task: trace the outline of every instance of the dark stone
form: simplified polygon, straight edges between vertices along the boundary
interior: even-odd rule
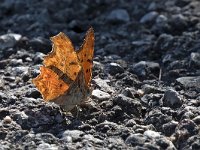
[[[131,71],[133,73],[134,73],[140,77],[144,78],[149,76],[151,74],[155,75],[155,77],[159,77],[160,67],[161,66],[157,63],[152,62],[140,61],[140,62],[135,64],[135,65],[132,66]]]
[[[200,92],[200,77],[199,76],[193,77],[188,77],[190,76],[186,77],[181,77],[176,79],[177,83],[178,83],[183,86],[183,87],[187,89],[188,88],[193,88],[199,92]]]
[[[173,108],[177,108],[181,107],[181,106],[183,102],[182,103],[182,99],[179,95],[178,92],[175,91],[175,90],[169,89],[171,90],[167,90],[164,94],[164,95],[162,99],[164,107],[165,106]]]
[[[191,68],[195,68],[200,69],[200,53],[191,53],[190,58],[190,66]]]
[[[123,23],[131,21],[130,20],[130,18],[128,12],[124,9],[116,9],[112,11],[111,12],[107,17],[107,19],[109,22],[116,23]]]
[[[115,63],[110,63],[108,66],[108,70],[111,75],[116,75],[118,73],[123,73],[124,71],[124,70],[119,64]]]
[[[129,114],[133,114],[134,115],[139,116],[141,115],[140,111],[141,113],[141,105],[137,98],[134,99],[127,97],[121,94],[120,94],[114,98],[113,103],[116,105],[120,106],[122,109],[124,111]]]
[[[140,23],[153,23],[158,15],[158,12],[154,11],[153,11],[151,12],[150,12],[146,14],[140,19]]]
[[[143,134],[132,134],[128,137],[127,138],[125,141],[125,143],[132,146],[143,145],[144,141],[145,143],[146,138],[141,135]]]

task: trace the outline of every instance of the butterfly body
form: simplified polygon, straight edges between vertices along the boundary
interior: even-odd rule
[[[45,57],[43,62],[44,66],[41,66],[40,70],[41,72],[33,81],[33,82],[39,90],[42,95],[44,100],[54,102],[58,104],[67,111],[69,111],[82,102],[88,99],[88,97],[90,94],[90,85],[92,73],[92,62],[94,50],[94,32],[92,28],[90,28],[87,33],[83,44],[79,50],[75,51],[71,41],[66,35],[62,32],[55,36],[51,38],[53,44],[52,51]]]
[[[81,70],[76,79],[75,82],[72,83],[67,92],[52,100],[52,102],[54,102],[58,104],[65,110],[72,110],[76,105],[80,104],[85,101],[87,101],[88,97],[89,97],[91,92],[90,90],[91,89],[86,86],[85,85],[84,75],[82,70]]]

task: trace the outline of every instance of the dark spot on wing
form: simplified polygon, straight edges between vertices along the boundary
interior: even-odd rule
[[[73,62],[73,61],[68,64],[70,65],[78,65],[78,63],[77,62]]]
[[[88,58],[87,62],[91,63],[93,62],[89,59]]]
[[[74,73],[75,77],[77,74],[75,71]]]
[[[90,70],[86,69],[86,73],[90,72],[88,71]]]
[[[86,54],[83,55],[86,57]]]

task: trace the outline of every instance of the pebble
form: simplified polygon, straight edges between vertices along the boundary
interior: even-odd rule
[[[156,23],[158,24],[162,24],[167,23],[168,19],[167,17],[163,15],[159,15],[156,19]]]
[[[190,55],[190,67],[200,69],[200,53],[198,53],[192,52]]]
[[[197,125],[200,125],[200,115],[196,116],[196,117],[192,119]]]
[[[44,58],[45,54],[40,52],[36,52],[34,59],[34,63],[37,64],[38,64],[42,63]]]
[[[188,76],[186,77],[181,77],[176,79],[177,83],[178,83],[185,87],[186,88],[194,88],[198,91],[200,92],[200,76],[194,76],[196,77]]]
[[[145,77],[149,75],[151,73],[158,77],[159,76],[160,66],[159,64],[154,62],[141,61],[137,63],[132,66],[130,71],[133,73],[134,73],[140,77]]]
[[[166,91],[165,92],[163,98],[162,97],[163,105],[165,106],[173,108],[177,108],[181,107],[182,103],[182,99],[177,91],[173,90],[174,89],[170,89]]]
[[[120,94],[114,98],[113,103],[116,105],[120,106],[124,112],[125,112],[129,114],[133,114],[137,116],[138,116],[142,115],[140,113],[141,109],[141,105],[139,101],[139,100],[127,97],[122,94]]]
[[[96,86],[102,90],[102,91],[110,93],[114,92],[112,87],[110,87],[107,83],[107,81],[100,78],[96,78],[98,79],[93,79],[94,82]]]
[[[116,75],[118,73],[123,73],[124,71],[124,70],[119,64],[115,63],[110,63],[108,66],[108,70],[111,75]]]
[[[42,143],[37,146],[37,150],[58,150],[59,149],[58,146],[54,145],[56,144],[43,143],[45,142]]]
[[[12,120],[10,116],[6,116],[3,120],[4,123],[9,124],[13,121]]]
[[[177,15],[173,15],[171,20],[170,23],[174,30],[174,32],[180,31],[184,30],[187,26],[187,21],[185,17],[181,14],[175,14]]]
[[[0,38],[0,49],[2,50],[12,47],[14,47],[17,42],[15,38],[12,34],[4,34],[6,35],[1,35]]]
[[[111,12],[107,17],[107,19],[109,22],[118,23],[122,23],[129,22],[130,21],[130,17],[128,13],[125,9],[116,9],[112,11]]]
[[[153,139],[161,137],[161,135],[157,132],[150,130],[148,130],[144,132],[144,136],[145,136],[149,138]]]
[[[92,97],[97,99],[101,101],[102,101],[110,99],[111,95],[107,93],[97,89],[96,89],[92,91]]]
[[[170,136],[174,133],[176,128],[178,124],[179,123],[175,121],[171,121],[167,123],[162,125],[163,130],[165,134],[165,135]]]
[[[158,16],[158,12],[154,11],[150,12],[146,14],[140,19],[140,23],[153,23],[157,17]]]
[[[50,41],[44,38],[40,37],[36,37],[36,38],[31,39],[29,42],[30,45],[35,52],[39,52],[43,53],[47,54],[46,53],[50,52],[51,48],[51,44]],[[39,53],[36,53],[36,57],[37,55]]]
[[[20,75],[24,73],[24,72],[28,72],[29,68],[30,67],[24,66],[21,66],[17,67],[13,67],[12,70],[12,74],[15,75]]]
[[[84,132],[83,131],[75,130],[67,130],[63,132],[62,135],[62,139],[63,139],[67,141],[70,139],[68,138],[72,138],[72,141],[76,141],[81,139],[82,137],[83,135],[84,137]]]
[[[143,135],[139,133],[140,134],[136,133],[138,134],[131,134],[126,138],[125,142],[126,144],[134,146],[139,145],[143,145],[144,142],[145,144],[146,139]]]

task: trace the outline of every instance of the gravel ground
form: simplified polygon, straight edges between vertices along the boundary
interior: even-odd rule
[[[44,0],[1,0],[0,5],[0,130],[0,150],[17,149],[59,150],[66,149],[74,150],[79,149],[95,150],[106,149],[163,150],[200,150],[200,24],[200,1],[196,0],[134,0],[130,1],[126,0],[58,0],[54,1]],[[77,47],[82,43],[85,33],[91,25],[95,31],[95,51],[92,86],[93,90],[89,104],[81,105],[78,115],[67,114],[56,104],[44,102],[40,94],[32,83],[31,80],[39,74],[39,67],[42,63],[43,58],[51,49],[50,37],[62,32],[66,33]]]

